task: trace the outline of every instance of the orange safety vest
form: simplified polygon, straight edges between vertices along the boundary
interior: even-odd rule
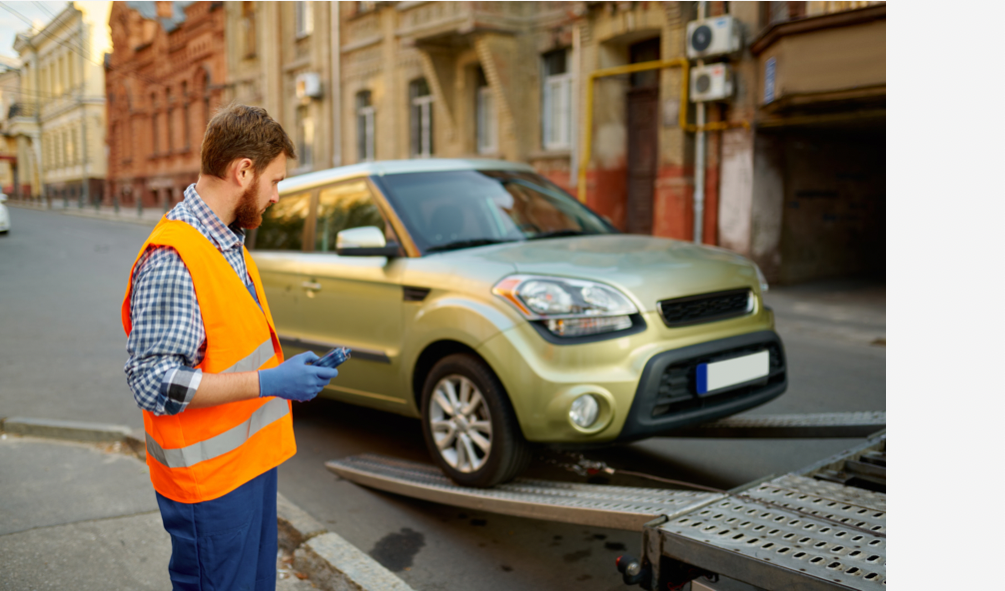
[[[154,489],[166,498],[185,503],[197,503],[221,497],[293,456],[296,452],[290,402],[280,398],[266,397],[195,409],[189,408],[175,415],[159,416],[143,410],[147,449],[146,458]],[[131,332],[130,305],[133,273],[140,258],[149,246],[171,246],[177,251],[191,274],[206,333],[205,357],[197,367],[205,373],[243,372],[275,367],[284,360],[257,268],[245,248],[243,254],[261,306],[257,305],[242,280],[217,248],[195,228],[184,222],[162,218],[142,247],[133,266],[122,306],[122,322],[127,335]]]

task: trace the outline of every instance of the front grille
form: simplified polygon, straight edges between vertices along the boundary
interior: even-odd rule
[[[720,320],[743,315],[752,311],[752,294],[749,288],[698,295],[660,301],[657,306],[666,325],[670,327],[675,327]]]
[[[785,379],[784,360],[779,346],[772,342],[731,349],[680,361],[667,366],[661,376],[655,403],[653,407],[652,416],[657,417],[672,413],[701,408],[710,404],[715,405],[737,398],[741,398]],[[751,384],[716,394],[697,396],[696,369],[699,364],[724,360],[758,352],[769,350],[769,374],[763,382]]]

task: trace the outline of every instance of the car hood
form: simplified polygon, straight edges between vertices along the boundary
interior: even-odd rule
[[[720,248],[696,245],[692,243],[646,236],[612,235],[548,239],[505,244],[453,252],[471,261],[463,263],[509,263],[518,273],[560,276],[595,280],[618,287],[634,298],[643,311],[653,311],[659,300],[745,287],[758,291],[758,280],[754,265],[742,256]]]

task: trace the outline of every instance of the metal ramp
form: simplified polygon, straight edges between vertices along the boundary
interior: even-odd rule
[[[530,518],[642,532],[642,560],[637,565],[647,574],[639,581],[645,589],[666,589],[705,573],[721,575],[766,589],[837,590],[879,591],[886,588],[886,503],[885,492],[886,434],[881,430],[864,443],[798,471],[758,481],[723,493],[600,485],[521,479],[488,490],[456,486],[435,466],[369,454],[326,462],[327,469],[358,484],[398,494],[459,507]],[[793,430],[804,430],[809,422],[830,422],[834,429],[872,429],[885,423],[885,413],[839,413],[859,416],[843,423],[832,414],[784,420]],[[737,417],[729,429],[787,429],[774,417]]]
[[[588,484],[522,479],[488,489],[469,488],[456,485],[434,466],[371,454],[364,454],[326,463],[326,467],[337,475],[362,485],[402,495],[454,506],[516,516],[642,532],[644,524],[661,515],[674,516],[681,515],[724,498],[726,494]]]

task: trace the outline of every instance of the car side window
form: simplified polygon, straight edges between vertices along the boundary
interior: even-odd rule
[[[263,221],[255,233],[252,247],[256,250],[271,250],[298,251],[303,250],[304,231],[310,208],[310,192],[282,197],[279,201],[268,208],[263,215]]]
[[[323,189],[319,193],[317,209],[314,251],[319,252],[331,252],[336,250],[336,237],[338,232],[348,229],[366,226],[375,226],[383,232],[388,243],[397,242],[392,228],[385,220],[366,181],[360,179],[337,184]]]

